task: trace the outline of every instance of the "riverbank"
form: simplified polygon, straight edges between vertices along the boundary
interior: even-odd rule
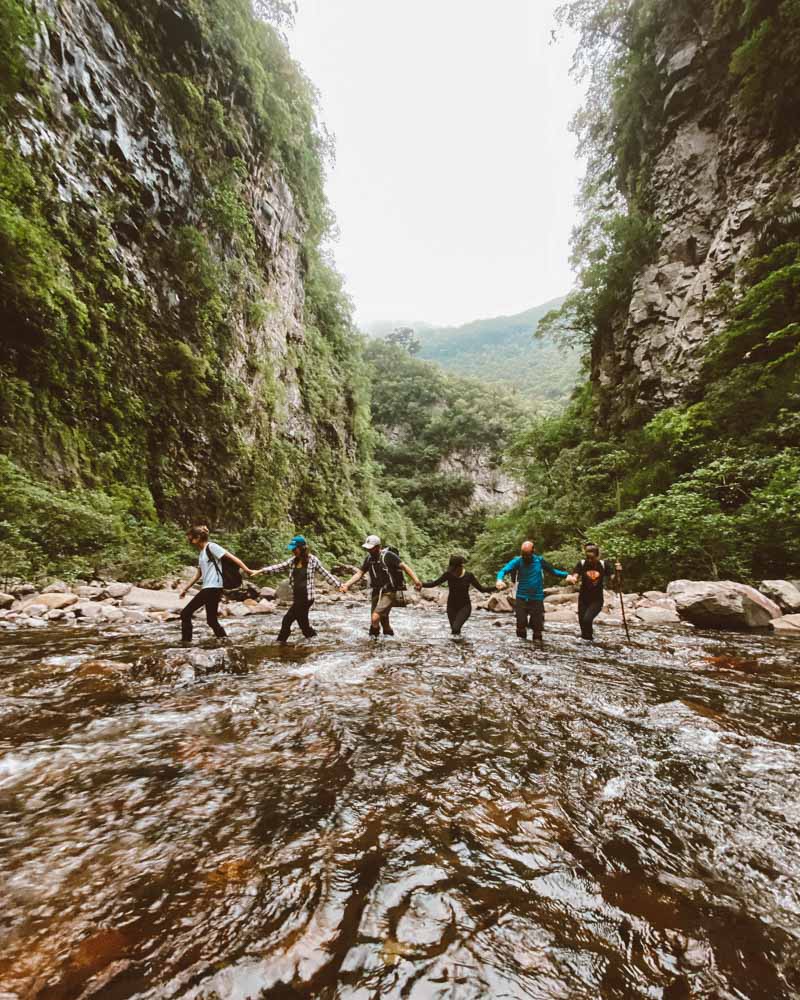
[[[784,636],[800,639],[800,581],[765,581],[761,590],[731,581],[672,581],[665,591],[617,594],[606,590],[603,610],[594,622],[599,626],[623,628],[623,604],[626,624],[632,628],[668,626],[742,630],[769,629]],[[50,625],[86,624],[123,626],[147,622],[165,622],[176,619],[189,598],[180,598],[180,591],[192,573],[187,570],[187,576],[132,583],[110,580],[79,581],[73,584],[57,580],[39,590],[33,583],[20,584],[0,594],[0,629],[44,628]],[[220,607],[220,618],[232,619],[281,614],[291,598],[286,582],[276,587],[257,587],[247,582],[240,590],[227,594]],[[548,624],[563,623],[577,624],[578,593],[571,587],[555,587],[545,590],[545,619]],[[474,611],[494,615],[496,626],[512,621],[514,596],[505,591],[489,595],[473,594]],[[343,595],[325,585],[318,588],[316,607],[331,605],[353,608],[365,603],[369,593],[363,588]],[[446,605],[447,589],[433,588],[418,593],[412,589],[405,594],[408,604],[429,612]]]

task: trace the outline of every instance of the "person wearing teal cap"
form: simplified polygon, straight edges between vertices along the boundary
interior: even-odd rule
[[[307,540],[301,535],[297,535],[292,538],[287,547],[293,554],[289,559],[263,568],[256,572],[268,574],[280,572],[289,568],[289,579],[293,594],[292,604],[283,619],[277,638],[278,644],[287,642],[293,623],[297,621],[304,636],[310,638],[317,634],[309,622],[309,611],[315,600],[315,575],[318,569],[337,589],[341,586],[340,581],[329,572],[315,555],[309,551]]]

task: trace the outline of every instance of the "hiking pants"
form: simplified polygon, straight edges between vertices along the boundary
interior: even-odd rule
[[[464,604],[451,606],[448,602],[447,609],[447,613],[451,629],[453,635],[459,635],[463,626],[470,616],[472,612],[472,605],[469,601]]]
[[[193,621],[193,615],[200,607],[205,606],[207,623],[218,638],[226,637],[226,633],[220,624],[218,618],[218,609],[222,593],[222,588],[204,588],[197,593],[181,611],[181,621],[182,641],[187,642],[192,641]]]
[[[292,604],[282,620],[281,626],[278,634],[277,641],[284,642],[288,639],[293,624],[296,620],[304,636],[309,638],[317,634],[309,622],[309,611],[314,602],[308,599],[307,594],[295,594]]]
[[[528,600],[517,597],[515,607],[517,635],[522,638],[526,638],[528,626],[533,629],[533,639],[541,639],[544,626],[544,604],[542,600]]]
[[[380,616],[380,626],[383,630],[384,634],[393,634],[389,620],[389,616],[393,605],[394,597],[394,592],[384,591],[372,591],[371,604],[371,612],[373,613],[377,610]],[[370,632],[374,634],[378,634],[373,628],[370,620]]]
[[[593,639],[593,622],[597,615],[602,611],[604,603],[603,594],[595,595],[588,596],[580,595],[578,603],[578,615],[582,638],[587,639]]]

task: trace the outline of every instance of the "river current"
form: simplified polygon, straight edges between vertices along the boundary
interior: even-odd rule
[[[549,625],[542,649],[516,639],[510,620],[475,612],[461,642],[450,641],[443,611],[395,610],[395,639],[368,640],[364,609],[335,606],[316,611],[317,638],[285,647],[273,645],[278,617],[252,617],[230,624],[232,673],[159,673],[158,664],[177,643],[175,623],[114,630],[77,627],[0,633],[0,998],[189,998],[212,1000],[259,998],[652,998],[793,998],[800,993],[800,647],[788,640],[677,629],[637,630],[629,646],[619,628],[600,627],[597,645],[582,644],[571,625]],[[213,648],[198,620],[198,646]]]

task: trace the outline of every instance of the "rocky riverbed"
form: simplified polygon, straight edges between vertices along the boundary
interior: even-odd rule
[[[438,600],[395,612],[396,639],[368,640],[363,599],[356,597],[317,609],[318,638],[274,645],[281,609],[228,618],[229,643],[176,648],[176,624],[148,611],[146,620],[16,626],[0,634],[0,996],[10,998],[213,998],[530,997],[739,997],[787,1000],[800,991],[799,680],[797,643],[775,635],[703,631],[686,625],[638,626],[629,645],[618,625],[606,624],[594,646],[579,642],[573,621],[550,621],[543,648],[515,639],[511,616],[477,611],[460,642],[451,641]]]

